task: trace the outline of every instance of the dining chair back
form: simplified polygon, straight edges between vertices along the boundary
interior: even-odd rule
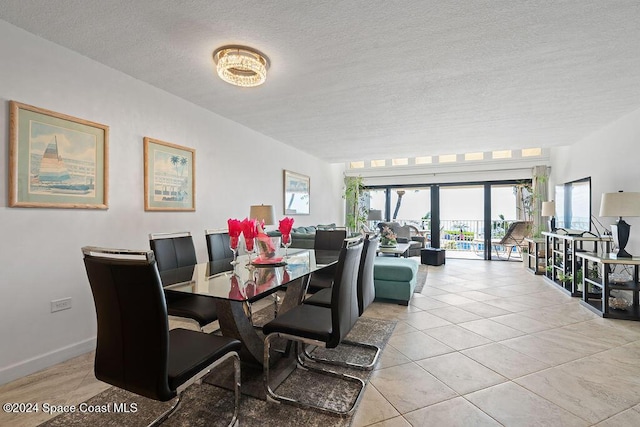
[[[190,232],[180,232],[176,233],[153,233],[149,234],[150,246],[154,253],[159,271],[162,271],[197,264],[197,258],[194,244],[192,236]]]
[[[137,251],[91,247],[83,247],[84,262],[95,305],[98,326],[94,368],[96,378],[117,387],[154,400],[167,401],[178,395],[189,385],[201,378],[215,366],[230,357],[235,357],[236,383],[240,381],[238,352],[242,344],[237,340],[184,329],[169,330],[167,307],[153,251]],[[165,419],[177,408],[179,398],[175,405],[155,421],[160,422]],[[239,391],[236,387],[236,415],[239,395]]]
[[[345,240],[344,246],[341,252],[342,264],[339,259],[336,271],[336,275],[332,289],[332,298],[331,313],[333,330],[331,338],[327,343],[327,348],[332,348],[337,346],[344,338],[352,328],[359,316],[357,294],[357,279],[359,263],[363,246],[362,240],[356,243]],[[342,257],[342,252],[346,253]]]
[[[379,236],[366,235],[359,266],[357,282],[358,302],[359,315],[362,315],[365,310],[375,299],[374,273],[373,274],[375,260],[380,239]]]
[[[230,238],[228,232],[221,230],[205,230],[205,237],[208,251],[209,261],[213,262],[218,261],[233,261],[233,253],[230,248]]]
[[[343,242],[346,237],[346,229],[324,230],[318,229],[320,230],[316,230],[314,241],[314,249],[319,250],[340,250]]]
[[[346,230],[342,229],[337,229],[335,230],[317,230],[314,239],[314,250],[318,251],[319,250],[339,251],[341,248],[346,237]],[[332,265],[313,274],[310,279],[308,289],[312,293],[325,289],[331,288],[336,272],[336,266]]]
[[[197,259],[192,237],[189,232],[181,232],[177,233],[155,233],[149,234],[150,246],[154,254],[158,271],[163,271],[196,265]],[[206,296],[187,294],[166,289],[165,293],[168,315],[184,318],[196,322],[201,330],[207,325],[219,319],[218,318],[215,301]]]

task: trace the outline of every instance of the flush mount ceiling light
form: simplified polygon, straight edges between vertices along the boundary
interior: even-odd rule
[[[267,70],[269,66],[269,62],[266,56],[255,50],[247,47],[239,46],[224,46],[217,49],[213,52],[213,57],[219,77],[223,80],[231,84],[243,87],[252,87],[257,86],[265,82]]]

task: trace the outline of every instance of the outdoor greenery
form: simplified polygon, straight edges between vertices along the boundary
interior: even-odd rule
[[[431,212],[429,211],[421,218],[422,222],[422,226],[424,230],[425,229],[429,230],[431,227]]]
[[[460,235],[462,234],[465,241],[471,241],[475,238],[475,233],[473,232],[468,231],[452,230],[442,230],[443,236],[450,235],[449,239],[453,240],[457,239],[461,240],[463,239],[459,239]],[[443,238],[447,239],[447,236]]]
[[[492,231],[491,234],[492,238],[500,238],[504,237],[508,228],[509,224],[506,220],[504,214],[499,214],[498,216],[499,220],[493,220],[491,224]]]

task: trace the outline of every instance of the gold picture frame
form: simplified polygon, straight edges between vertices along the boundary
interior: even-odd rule
[[[286,170],[284,170],[284,184],[283,188],[284,208],[284,215],[310,215],[310,179],[308,176]]]
[[[10,100],[9,195],[9,207],[16,207],[102,209],[108,209],[108,145],[109,127],[101,124]]]
[[[195,149],[166,142],[148,137],[144,137],[144,211],[195,211]]]

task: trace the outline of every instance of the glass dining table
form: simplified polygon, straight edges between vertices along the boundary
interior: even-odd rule
[[[311,274],[337,262],[339,251],[296,249],[290,249],[284,262],[271,265],[250,265],[248,256],[244,255],[237,258],[238,263],[233,267],[228,260],[208,262],[186,267],[162,271],[160,275],[165,292],[174,292],[201,295],[211,297],[216,306],[220,328],[222,335],[239,339],[243,344],[240,355],[245,362],[263,365],[264,337],[251,321],[251,304],[280,290],[287,289],[278,310],[280,314],[301,303],[304,299]]]

